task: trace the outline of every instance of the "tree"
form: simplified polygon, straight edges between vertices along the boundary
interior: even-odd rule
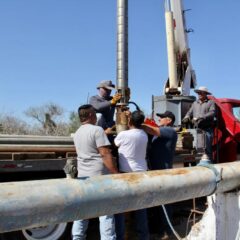
[[[79,117],[77,113],[73,111],[73,112],[70,113],[70,115],[69,120],[70,118],[69,127],[69,132],[70,134],[76,132],[76,131],[79,127],[81,125],[80,122]]]
[[[49,103],[42,106],[35,107],[31,107],[26,111],[25,112],[26,116],[30,117],[37,121],[41,125],[40,134],[47,135],[58,135],[61,131],[61,136],[62,134],[66,135],[67,129],[67,125],[60,122],[57,122],[57,117],[62,116],[64,112],[62,107],[56,104],[52,103]]]
[[[1,126],[0,133],[5,134],[10,134],[23,135],[30,134],[31,132],[31,127],[24,121],[14,116],[8,115],[1,115],[0,118],[0,124]]]
[[[47,135],[64,136],[68,136],[73,133],[79,128],[80,124],[79,118],[77,112],[71,112],[68,120],[63,120],[64,114],[63,108],[56,104],[50,103],[41,106],[35,107],[30,107],[25,111],[25,115],[33,119],[34,121],[33,123],[29,123],[22,120],[11,115],[4,115],[0,113],[0,133],[5,134],[28,135],[26,134],[37,135]]]

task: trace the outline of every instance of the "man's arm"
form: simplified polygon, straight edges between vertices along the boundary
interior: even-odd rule
[[[193,107],[194,103],[193,103],[190,108],[186,114],[183,119],[189,119],[193,117]]]
[[[100,111],[100,112],[105,110],[109,108],[110,108],[111,104],[111,102],[106,100],[107,101],[103,101],[100,97],[96,96],[92,96],[89,101],[89,103],[93,106],[96,111]]]
[[[98,148],[98,149],[101,156],[102,156],[103,162],[105,166],[110,172],[111,173],[118,173],[118,171],[114,163],[110,148],[109,148],[105,146],[101,147]]]
[[[142,129],[147,133],[151,135],[158,136],[160,136],[160,131],[159,127],[154,127],[146,124],[142,124]]]

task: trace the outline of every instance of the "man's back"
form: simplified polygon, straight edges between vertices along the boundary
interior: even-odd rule
[[[147,169],[146,158],[146,150],[148,139],[147,135],[143,130],[134,128],[135,129],[132,129],[120,132],[114,141],[116,145],[120,148],[118,149],[119,155],[119,163],[120,171],[126,172],[139,171],[146,171]]]
[[[77,130],[74,136],[74,142],[76,149],[77,153],[78,165],[78,175],[79,177],[88,176],[100,175],[104,173],[104,167],[103,163],[102,158],[98,150],[98,147],[106,146],[110,145],[110,144],[103,129],[101,127],[90,124],[84,124]]]
[[[155,170],[156,169],[165,169],[172,168],[172,164],[174,156],[177,139],[177,134],[173,127],[163,126],[165,127],[160,127],[160,137],[158,137],[154,138],[152,142],[150,151],[149,156],[151,167],[151,169]]]

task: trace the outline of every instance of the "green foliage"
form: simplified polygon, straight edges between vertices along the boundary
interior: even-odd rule
[[[78,114],[76,112],[72,111],[70,114],[69,121],[70,119],[69,124],[69,131],[70,135],[71,133],[75,133],[76,131],[79,127],[81,125],[80,122]]]

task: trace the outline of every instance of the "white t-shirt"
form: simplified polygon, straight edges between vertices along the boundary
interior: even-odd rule
[[[114,141],[116,146],[120,148],[118,149],[119,155],[119,170],[123,172],[147,171],[146,152],[146,151],[148,139],[147,134],[141,129],[131,129],[129,130],[123,131],[118,134]]]
[[[102,158],[98,150],[99,147],[105,146],[109,146],[110,143],[102,127],[97,126],[90,124],[81,125],[74,135],[74,142],[77,154],[78,164],[78,177],[92,176],[106,174],[106,169],[103,163]]]

